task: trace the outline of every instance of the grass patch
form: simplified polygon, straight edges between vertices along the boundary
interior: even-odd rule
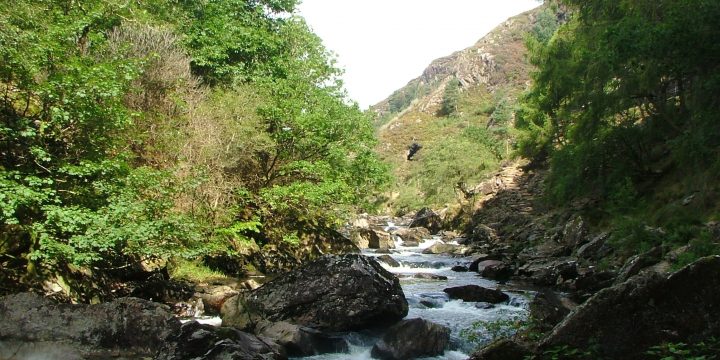
[[[176,280],[185,280],[193,283],[210,282],[216,280],[229,279],[226,275],[218,271],[213,270],[206,266],[193,261],[183,260],[176,260],[171,263],[170,268],[170,277]]]

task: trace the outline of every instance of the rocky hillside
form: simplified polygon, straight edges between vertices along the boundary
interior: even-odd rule
[[[415,110],[434,115],[442,102],[443,92],[451,78],[457,78],[462,89],[470,89],[483,84],[490,94],[499,88],[509,86],[519,88],[525,87],[530,69],[524,58],[526,51],[524,41],[525,36],[535,23],[539,12],[543,10],[542,6],[506,20],[472,46],[445,57],[434,60],[418,78],[412,80],[404,87],[394,92],[391,96],[371,108],[381,117],[390,114],[398,115],[390,124],[402,119],[402,115],[397,113]]]
[[[545,4],[535,9],[508,19],[472,46],[432,62],[421,75],[372,108],[376,115],[375,124],[378,130],[379,143],[378,150],[382,158],[392,164],[396,178],[395,186],[387,196],[386,209],[391,212],[402,212],[425,206],[438,207],[452,202],[459,193],[452,187],[461,188],[477,184],[498,169],[501,162],[508,158],[513,140],[513,105],[517,97],[528,85],[532,69],[526,58],[526,38],[546,26],[555,26],[560,16]],[[419,143],[423,147],[410,162],[407,158],[408,145]]]

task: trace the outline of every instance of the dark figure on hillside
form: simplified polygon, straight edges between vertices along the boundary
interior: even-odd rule
[[[415,142],[413,142],[408,148],[407,160],[412,160],[413,157],[422,147],[423,146]]]

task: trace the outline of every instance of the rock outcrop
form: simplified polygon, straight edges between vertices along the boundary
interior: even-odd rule
[[[423,208],[417,212],[415,216],[409,226],[411,228],[421,227],[427,229],[430,233],[435,234],[441,230],[441,220],[440,216],[431,209],[427,208]]]
[[[278,344],[283,346],[289,356],[310,356],[328,353],[344,353],[348,352],[349,348],[347,341],[343,338],[339,336],[330,336],[317,330],[288,323],[289,322],[280,322],[272,323],[266,322],[258,325],[254,332],[259,336],[271,339]]]
[[[615,359],[640,359],[648,348],[663,342],[681,342],[690,343],[720,334],[720,256],[712,256],[701,259],[667,277],[652,272],[636,276],[623,283],[601,290],[565,318],[541,344],[541,349],[549,349],[559,346],[568,346],[572,348],[586,349],[593,345],[599,352],[596,356]]]
[[[499,290],[489,289],[476,285],[466,285],[462,286],[443,289],[443,291],[448,294],[451,299],[460,299],[467,302],[480,302],[497,303],[506,302],[510,299],[508,295]]]
[[[67,348],[67,353],[79,357],[109,357],[115,353],[130,357],[152,356],[180,327],[180,322],[170,312],[167,306],[136,298],[123,298],[99,305],[62,304],[32,293],[21,293],[0,298],[0,339],[5,343],[5,347],[32,348],[34,343],[46,346],[53,344]]]
[[[155,356],[153,360],[177,360],[196,359],[221,360],[228,359],[251,360],[261,359],[266,360],[286,360],[285,350],[279,345],[269,339],[252,335],[232,328],[216,328],[212,326],[200,324],[194,321],[182,325],[180,332],[171,338]]]
[[[182,325],[169,311],[167,306],[136,298],[121,298],[108,303],[94,305],[57,303],[40,295],[29,293],[21,293],[0,298],[0,351],[0,359],[58,359],[153,358],[158,360],[205,359],[257,359],[278,360],[286,358],[283,349],[272,341],[229,328],[217,328],[192,322]]]
[[[416,318],[414,319],[404,320],[392,326],[378,343],[374,345],[371,354],[374,358],[386,360],[402,360],[441,355],[449,342],[450,336],[450,332],[449,328],[422,319]]]
[[[327,256],[314,261],[299,269],[282,275],[251,292],[241,294],[226,301],[221,312],[224,325],[235,326],[242,329],[251,329],[261,321],[284,321],[321,330],[334,331],[356,330],[375,326],[390,325],[400,320],[407,314],[408,305],[397,278],[386,270],[372,258],[354,254],[335,256]]]

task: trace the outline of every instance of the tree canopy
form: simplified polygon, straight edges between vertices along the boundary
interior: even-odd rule
[[[27,265],[32,276],[72,265],[106,269],[145,259],[241,252],[243,247],[286,239],[304,223],[332,227],[349,208],[363,203],[371,191],[385,183],[387,170],[372,153],[374,139],[370,119],[347,99],[331,55],[295,11],[296,0],[148,1],[18,1],[0,3],[0,260],[6,277],[16,280],[25,275],[12,272]]]

